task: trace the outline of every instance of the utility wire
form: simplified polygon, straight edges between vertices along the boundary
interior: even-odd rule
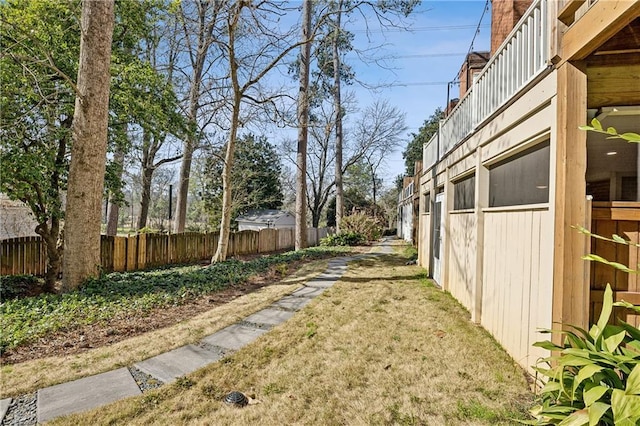
[[[480,28],[483,27],[482,24],[485,15],[489,8],[489,0],[486,0],[484,8],[476,28],[476,30],[473,37],[468,50],[467,52],[467,56],[473,51],[476,38],[480,32]],[[452,81],[453,82],[457,81],[458,79],[458,75],[456,75]],[[489,25],[485,25],[484,27],[486,27]]]
[[[349,32],[356,33],[369,33],[382,32],[386,33],[391,32],[412,32],[435,31],[458,30],[472,29],[475,28],[477,32],[481,26],[471,25],[450,25],[448,26],[431,26],[421,27],[399,28],[388,28],[382,29],[378,28],[362,29],[350,29]],[[489,27],[489,25],[484,25],[483,28]]]

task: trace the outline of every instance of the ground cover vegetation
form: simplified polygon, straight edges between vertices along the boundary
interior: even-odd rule
[[[87,281],[80,289],[62,294],[42,294],[37,296],[4,300],[0,306],[3,333],[0,337],[0,348],[5,352],[61,330],[71,331],[75,328],[96,323],[107,324],[116,317],[144,317],[156,309],[180,305],[190,300],[241,284],[254,275],[265,272],[270,268],[301,260],[311,260],[345,252],[336,248],[312,248],[304,250],[261,257],[246,261],[233,260],[204,267],[200,265],[176,267],[147,271],[108,274]]]
[[[90,412],[53,420],[56,425],[83,424],[213,424],[224,425],[247,424],[301,424],[506,425],[527,417],[526,410],[533,399],[524,372],[483,329],[470,322],[468,312],[448,294],[433,286],[420,266],[406,266],[406,261],[416,253],[411,251],[351,262],[345,275],[331,288],[315,299],[292,318],[232,355],[171,384]],[[254,402],[241,410],[224,404],[224,396],[232,390],[239,390],[252,397]]]

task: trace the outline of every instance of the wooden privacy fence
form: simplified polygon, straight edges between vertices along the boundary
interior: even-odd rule
[[[102,267],[106,272],[119,271],[131,271],[173,264],[195,263],[210,259],[217,249],[219,233],[141,234],[126,236],[101,236],[101,257]],[[4,240],[0,241],[0,275],[16,275],[21,274],[44,275],[46,271],[46,248],[40,237],[25,237]],[[264,229],[259,231],[244,231],[231,233],[228,250],[228,256],[267,253],[294,248],[294,229]],[[327,228],[308,228],[308,246],[314,246],[319,244],[320,239],[328,235]]]

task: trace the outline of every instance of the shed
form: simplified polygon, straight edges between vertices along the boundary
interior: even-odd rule
[[[246,213],[237,217],[238,229],[239,231],[248,230],[259,230],[268,228],[281,229],[291,229],[295,228],[295,217],[291,214],[285,211],[279,210],[272,210],[266,209],[264,210],[250,210]]]

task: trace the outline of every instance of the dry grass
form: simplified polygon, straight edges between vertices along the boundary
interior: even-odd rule
[[[396,255],[357,262],[338,283],[289,320],[230,357],[163,388],[84,414],[58,419],[53,423],[66,425],[91,424],[288,425],[292,424],[309,425],[480,425],[513,424],[512,418],[521,417],[531,398],[523,373],[486,332],[469,322],[468,313],[448,295],[429,285],[420,267],[404,265],[406,258]],[[222,401],[225,394],[233,389],[243,391],[260,402],[241,409],[228,406]]]
[[[204,337],[238,321],[247,316],[263,308],[299,287],[301,283],[320,273],[326,269],[328,260],[321,260],[308,263],[276,285],[271,285],[241,297],[188,320],[108,346],[98,348],[79,354],[61,357],[50,357],[1,367],[0,372],[1,384],[0,397],[16,396],[42,388],[123,367],[184,345],[200,341]]]

